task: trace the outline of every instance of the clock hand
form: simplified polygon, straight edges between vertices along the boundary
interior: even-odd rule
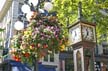
[[[75,32],[75,36],[77,36],[76,30]]]
[[[87,33],[87,37],[89,34],[88,29],[86,29]]]
[[[91,36],[93,36],[92,29],[89,28],[89,37],[88,35],[89,39],[90,41],[93,37]]]
[[[86,34],[85,38],[87,38],[89,34],[87,27],[86,29]]]

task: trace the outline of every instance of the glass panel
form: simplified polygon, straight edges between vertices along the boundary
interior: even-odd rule
[[[52,54],[54,53],[50,54],[50,62],[54,62],[54,54]]]
[[[65,63],[66,61],[65,66],[65,71],[74,71],[73,59],[71,58],[67,58],[66,60],[65,58]]]
[[[77,60],[77,71],[82,71],[82,67],[81,60],[81,53],[78,51],[76,55],[77,57],[76,56]]]
[[[24,3],[19,3],[18,12],[18,14],[22,14],[21,8],[23,4]]]
[[[44,56],[44,61],[47,61],[48,63],[48,55]]]

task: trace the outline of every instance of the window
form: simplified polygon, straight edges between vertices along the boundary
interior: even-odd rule
[[[82,71],[82,67],[81,60],[81,55],[80,51],[77,51],[76,57],[77,61],[77,69],[78,71]]]
[[[54,62],[54,53],[50,53],[52,54],[49,54],[44,57],[44,61],[50,62]]]
[[[66,58],[65,61],[65,71],[74,71],[74,66],[73,63],[74,65],[73,60],[72,58]]]
[[[51,54],[50,55],[50,62],[54,62],[54,53],[53,53]]]
[[[44,61],[48,61],[48,56],[47,54],[44,58]]]
[[[19,3],[18,12],[18,14],[22,14],[21,8],[23,4],[24,3]]]

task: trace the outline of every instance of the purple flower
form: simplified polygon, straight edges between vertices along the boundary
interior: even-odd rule
[[[44,37],[43,36],[39,39],[44,40]]]

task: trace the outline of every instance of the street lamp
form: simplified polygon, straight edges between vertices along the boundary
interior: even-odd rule
[[[19,21],[17,21],[16,23],[15,21],[14,28],[17,30],[23,30],[24,29],[24,25],[23,22]]]
[[[53,8],[53,4],[48,0],[25,0],[23,6],[22,5],[21,9],[24,15],[23,18],[25,15],[28,22],[29,20],[29,23],[34,14],[38,13],[39,14],[46,14],[47,17],[48,13],[48,11],[49,11]],[[24,22],[22,22],[18,20],[14,25],[14,28],[17,30],[23,30],[24,28]],[[44,7],[45,8],[41,9],[40,8],[41,3],[45,2]],[[23,21],[24,21],[24,20],[23,19]],[[46,13],[46,12],[47,12],[47,13]]]
[[[14,28],[19,31],[24,29],[24,24],[26,22],[24,22],[26,18],[26,21],[31,22],[32,18],[34,20],[36,20],[37,16],[40,18],[41,17],[47,16],[46,17],[49,15],[48,13],[53,7],[52,3],[48,0],[25,0],[24,3],[25,4],[21,7],[22,13],[23,11],[23,16],[20,17],[18,21],[14,24]],[[36,55],[32,55],[33,59],[34,71],[38,71],[38,65],[37,60],[35,56]],[[41,2],[43,4],[45,1],[44,8],[41,9]],[[21,18],[22,17],[24,18]]]

